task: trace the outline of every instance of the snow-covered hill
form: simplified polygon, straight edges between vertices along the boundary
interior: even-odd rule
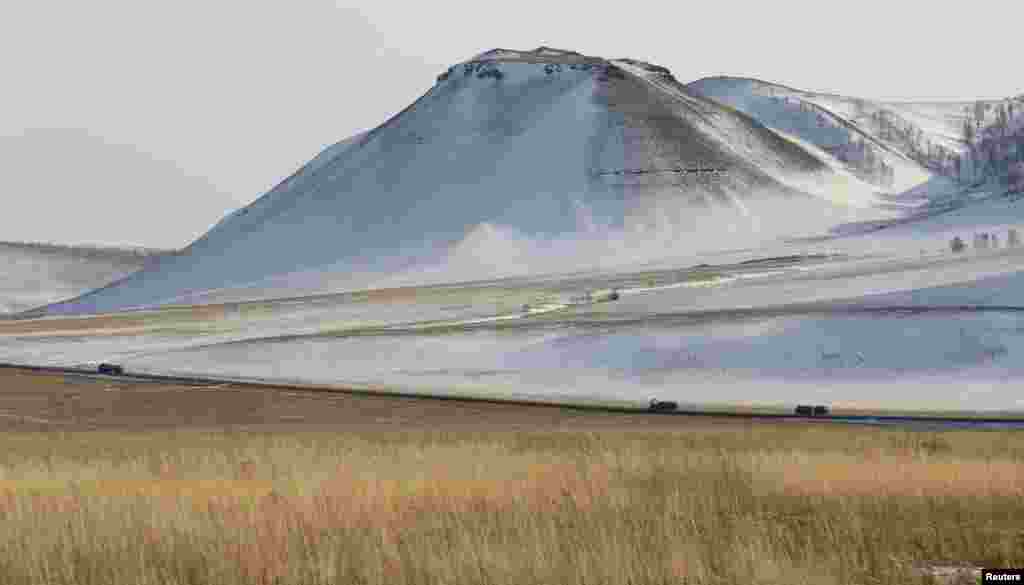
[[[0,315],[14,313],[83,293],[119,279],[138,270],[158,256],[170,252],[157,250],[65,246],[48,244],[0,242]]]
[[[1024,160],[1024,98],[951,102],[884,102],[844,96],[811,92],[749,78],[710,77],[687,84],[690,90],[735,107],[775,130],[820,150],[859,178],[890,194],[925,195],[934,199],[987,182],[1014,188],[1024,188],[1024,167],[1019,185],[1014,183],[1013,164]]]
[[[713,77],[691,82],[687,87],[697,93],[733,106],[779,132],[799,139],[823,152],[823,158],[835,161],[860,179],[887,193],[900,193],[927,181],[932,174],[922,156],[915,156],[918,149],[925,153],[941,147],[952,153],[959,152],[954,129],[956,124],[955,116],[946,118],[947,111],[937,107],[919,109],[912,104],[884,104],[856,98],[808,92],[749,78]]]
[[[493,50],[446,70],[421,98],[380,126],[332,146],[252,204],[230,215],[178,255],[167,257],[114,284],[46,309],[52,314],[106,311],[199,299],[213,291],[254,287],[352,289],[395,272],[432,279],[472,278],[477,267],[491,276],[537,271],[537,259],[545,259],[543,270],[554,271],[628,264],[680,251],[749,246],[780,235],[821,232],[838,221],[880,216],[871,206],[875,189],[826,161],[819,149],[785,137],[741,111],[705,97],[677,82],[665,68],[633,60],[609,60],[543,47],[534,51]],[[523,257],[511,263],[502,242],[511,238],[528,242]]]

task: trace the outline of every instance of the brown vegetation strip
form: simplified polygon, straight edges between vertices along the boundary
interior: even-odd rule
[[[168,323],[168,319],[172,317],[182,323],[220,319],[226,317],[227,311],[226,305],[212,305],[208,306],[174,307],[139,313],[112,314],[78,317],[28,319],[20,320],[0,321],[0,336],[28,335],[33,334],[41,335],[98,334],[115,332],[138,333],[150,328]]]
[[[478,402],[446,401],[423,398],[302,391],[294,388],[258,387],[231,384],[201,385],[120,379],[115,380],[14,369],[0,369],[0,430],[92,430],[96,429],[143,430],[158,428],[221,428],[227,426],[273,429],[365,429],[390,428],[399,430],[444,428],[492,430],[511,429],[588,429],[617,428],[625,430],[666,429],[721,424],[711,419],[698,422],[680,417],[654,417],[644,414],[598,413],[547,407]]]
[[[112,329],[143,329],[147,323],[144,317],[112,316],[103,316],[60,319],[39,319],[8,321],[0,321],[0,335],[50,334],[55,335],[73,333],[83,334],[96,331]]]
[[[928,460],[909,455],[892,455],[874,460],[846,456],[832,455],[809,460],[777,461],[765,472],[775,474],[784,491],[795,494],[836,496],[865,495],[941,496],[1024,496],[1024,465],[1008,461]]]
[[[449,413],[426,409],[413,419],[412,401],[370,397],[348,397],[349,422],[373,408],[400,413],[404,421],[339,426],[320,432],[298,425],[286,433],[194,430],[0,433],[0,568],[8,582],[89,585],[114,582],[261,584],[347,583],[421,585],[440,583],[545,584],[695,583],[834,584],[920,582],[922,566],[948,560],[982,566],[1010,566],[1024,562],[1024,495],[1020,491],[1024,460],[1024,433],[969,431],[926,433],[844,426],[733,422],[647,426],[652,417],[582,415],[596,424],[549,414],[559,410],[487,405],[476,411],[460,410],[459,403],[440,403]],[[167,393],[159,384],[135,388],[139,395]],[[322,411],[328,402],[313,398],[309,403]]]

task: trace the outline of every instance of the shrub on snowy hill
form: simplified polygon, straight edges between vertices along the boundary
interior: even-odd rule
[[[492,68],[490,69],[485,69],[481,71],[477,74],[477,78],[482,79],[489,78],[493,78],[497,80],[503,79],[504,75],[501,71],[496,68]]]
[[[967,146],[958,175],[962,182],[974,181],[982,183],[994,181],[1000,183],[1005,182],[1010,192],[1018,193],[1024,191],[1019,164],[1024,162],[1024,116],[1020,106],[1011,100],[992,105],[976,103],[974,109],[966,108],[962,137]]]

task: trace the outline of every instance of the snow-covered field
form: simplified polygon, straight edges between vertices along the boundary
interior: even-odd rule
[[[494,395],[645,401],[652,396],[693,404],[784,405],[809,402],[861,408],[1024,411],[1024,361],[1024,247],[1010,246],[1010,229],[1024,230],[1024,203],[996,191],[966,192],[858,126],[863,107],[854,100],[722,77],[701,81],[699,88],[723,103],[708,99],[655,66],[628,60],[610,62],[547,49],[542,52],[496,51],[450,69],[424,97],[384,125],[334,145],[254,203],[230,215],[181,253],[160,259],[122,281],[40,311],[44,318],[0,320],[0,361],[69,366],[117,361],[130,370]],[[9,266],[0,289],[0,312],[77,296],[143,266],[141,261],[17,254],[0,249]],[[958,122],[956,107],[891,105],[941,143]],[[884,181],[838,151],[868,144],[893,175]],[[723,164],[729,171],[716,182],[685,181],[681,168]],[[995,234],[999,243],[984,249],[971,244],[980,232]],[[967,251],[950,251],[954,235],[968,243]]]
[[[11,243],[0,242],[0,315],[15,313],[78,295],[114,281],[143,267],[145,260],[143,255],[124,250],[109,250]]]
[[[1024,410],[1024,400],[1016,390],[1024,372],[1016,356],[1024,352],[1024,310],[981,310],[963,305],[1024,309],[1024,247],[952,253],[928,233],[951,221],[966,233],[973,225],[992,227],[982,209],[952,218],[928,219],[914,231],[917,245],[930,244],[928,255],[894,253],[710,266],[699,272],[663,271],[634,275],[617,273],[591,274],[579,285],[571,278],[510,281],[407,291],[393,298],[344,295],[229,307],[221,318],[194,326],[170,314],[127,336],[104,330],[98,316],[96,332],[54,334],[65,319],[51,319],[53,330],[33,335],[0,332],[0,361],[68,365],[114,361],[138,371],[376,386],[434,392],[638,401],[656,396],[692,404],[777,405],[811,402],[865,408],[967,410]],[[572,304],[571,294],[604,285],[618,285],[622,297],[612,302]],[[846,241],[848,249],[876,250],[886,237],[869,233]],[[532,311],[519,306],[534,301]]]
[[[1017,314],[963,314],[910,316],[823,316],[785,317],[673,325],[538,328],[519,331],[481,330],[435,335],[320,338],[219,345],[198,350],[157,354],[124,360],[131,369],[317,382],[364,384],[435,392],[639,401],[656,396],[692,404],[790,405],[807,401],[859,408],[970,410],[1024,410],[1024,399],[1017,391],[1024,367],[1011,357],[1024,351],[1024,320]]]

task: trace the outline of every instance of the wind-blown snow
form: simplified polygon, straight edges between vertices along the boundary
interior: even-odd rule
[[[457,65],[420,99],[380,127],[332,146],[260,199],[228,216],[179,255],[96,292],[47,308],[53,314],[106,311],[194,300],[232,289],[266,288],[269,281],[302,288],[304,275],[331,274],[317,285],[362,288],[382,275],[431,273],[431,267],[451,261],[460,266],[482,225],[491,225],[526,238],[567,248],[580,238],[591,262],[605,263],[598,238],[644,247],[670,239],[678,246],[705,250],[737,216],[743,219],[732,232],[782,233],[774,224],[793,225],[797,214],[807,230],[822,233],[830,226],[821,211],[837,205],[801,195],[790,179],[803,173],[832,174],[821,161],[738,112],[692,94],[657,68],[631,61],[610,62],[547,50],[528,54],[487,56],[487,60]],[[712,164],[729,170],[723,178],[699,180],[663,170]],[[759,201],[780,200],[794,213],[785,218],[756,209]],[[573,270],[584,253],[562,253],[563,264],[545,269]],[[657,171],[639,175],[606,173],[632,169]],[[518,273],[498,265],[498,273]],[[831,215],[848,205],[841,201]]]
[[[706,269],[723,276],[665,286],[630,285],[618,301],[576,306],[557,296],[539,300],[532,311],[518,309],[524,297],[509,282],[406,293],[408,300],[308,299],[274,303],[268,315],[231,317],[216,323],[207,333],[170,324],[164,332],[114,336],[79,332],[73,337],[0,335],[0,360],[63,365],[116,361],[132,370],[399,388],[431,392],[583,399],[645,400],[652,395],[689,404],[713,403],[783,405],[812,401],[840,407],[984,410],[1024,410],[1016,389],[1024,372],[1015,356],[1024,351],[1024,312],[960,310],[961,305],[1022,306],[1024,279],[1019,269],[1024,247],[954,253],[931,249],[928,256],[912,259],[884,246],[892,255],[831,260],[778,268],[758,264]],[[851,313],[852,308],[916,307],[931,311],[915,314],[906,310]],[[816,311],[783,308],[808,301],[822,303]],[[900,237],[869,234],[848,239],[895,241]],[[926,229],[916,230],[916,243],[929,242]],[[594,275],[592,287],[612,276]],[[938,219],[934,217],[921,220],[919,228]],[[977,227],[965,219],[961,229]]]

